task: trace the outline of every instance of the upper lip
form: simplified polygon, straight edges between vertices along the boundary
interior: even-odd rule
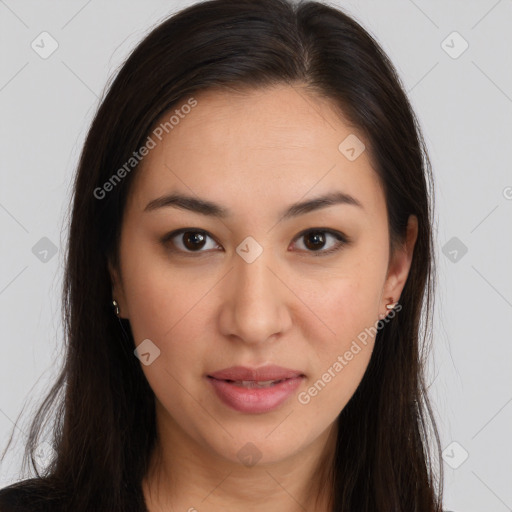
[[[211,373],[207,376],[220,380],[249,381],[260,381],[279,380],[305,376],[300,370],[294,370],[274,365],[267,365],[256,368],[252,368],[241,366],[236,366],[228,368]]]

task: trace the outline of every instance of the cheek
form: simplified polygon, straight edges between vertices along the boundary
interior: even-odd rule
[[[323,326],[316,331],[314,342],[317,359],[314,373],[307,383],[307,387],[302,394],[298,396],[298,403],[310,409],[307,416],[313,421],[314,417],[333,420],[349,401],[361,381],[367,368],[373,350],[376,331],[381,285],[384,279],[386,259],[384,254],[369,251],[365,256],[361,254],[356,257],[339,273],[323,283],[322,294],[309,292],[308,303],[322,321]],[[306,286],[302,292],[307,293]]]
[[[301,293],[307,297],[305,301],[318,315],[323,321],[332,336],[322,336],[324,346],[330,354],[338,350],[343,350],[350,341],[366,328],[374,324],[378,318],[380,295],[384,278],[386,260],[376,253],[354,254],[345,261],[342,270],[330,274],[328,280],[322,280],[322,283],[312,282],[304,286]]]
[[[149,249],[125,257],[123,272],[126,277],[124,281],[125,294],[128,305],[131,328],[136,346],[148,338],[160,351],[157,359],[149,365],[142,368],[157,397],[166,402],[177,400],[181,395],[180,389],[184,386],[186,390],[195,389],[193,379],[202,374],[205,355],[209,350],[201,340],[209,341],[204,332],[213,332],[213,326],[207,325],[212,317],[211,302],[218,278],[205,273],[172,266],[162,258],[155,257],[154,250]]]
[[[145,376],[157,399],[164,405],[164,409],[174,418],[181,418],[186,410],[188,416],[201,415],[205,409],[199,405],[201,397],[197,389],[197,377],[203,373],[203,363],[207,349],[198,340],[204,340],[205,324],[199,320],[207,317],[208,297],[204,295],[212,285],[206,282],[192,283],[186,279],[179,279],[174,275],[165,275],[154,266],[151,271],[137,276],[133,273],[126,288],[130,311],[130,323],[135,343],[138,346],[143,340],[150,339],[159,350],[159,356],[149,365],[141,365]],[[190,400],[191,395],[197,400]]]
[[[134,233],[132,240],[126,240],[123,264],[123,284],[130,322],[136,343],[148,338],[159,344],[165,344],[173,335],[176,330],[183,328],[184,323],[192,327],[196,308],[201,302],[202,297],[214,284],[213,279],[200,272],[195,272],[176,265],[172,265],[160,248],[156,247],[147,241],[143,234]],[[127,251],[128,247],[137,247],[137,251]]]
[[[365,294],[360,283],[348,281],[338,285],[337,289],[330,294],[338,300],[331,302],[326,301],[326,306],[322,313],[326,323],[333,332],[326,332],[315,340],[315,352],[317,358],[313,373],[309,377],[304,388],[297,396],[298,407],[303,409],[303,416],[313,429],[316,423],[327,424],[333,421],[347,404],[361,382],[371,357],[374,345],[374,338],[372,327],[376,322],[370,313],[374,301],[370,292]]]
[[[197,341],[204,338],[205,327],[203,319],[207,318],[210,313],[206,311],[209,301],[207,294],[212,285],[207,282],[193,284],[189,280],[178,279],[149,273],[143,281],[132,280],[131,287],[127,288],[127,294],[129,298],[130,316],[130,323],[136,345],[148,337],[160,348],[162,358],[170,368],[186,363],[188,358],[198,360],[194,353],[200,348]]]

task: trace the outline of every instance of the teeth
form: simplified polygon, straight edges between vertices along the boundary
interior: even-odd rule
[[[282,381],[283,379],[279,380],[271,381],[273,380],[263,381],[231,381],[229,382],[237,386],[248,388],[266,388],[271,387],[278,383]]]

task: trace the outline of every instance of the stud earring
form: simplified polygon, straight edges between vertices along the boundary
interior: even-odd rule
[[[391,302],[391,303],[386,304],[386,308],[387,310],[391,310],[395,308],[394,307],[399,303],[395,303]]]
[[[119,316],[120,312],[119,306],[116,300],[114,298],[112,301],[112,304],[114,308],[116,316]]]
[[[387,299],[391,301],[385,306],[388,311],[390,311],[394,309],[398,303],[399,302],[393,302],[393,298],[391,297],[392,298]],[[388,315],[384,314],[379,314],[379,318],[382,319],[386,317]]]

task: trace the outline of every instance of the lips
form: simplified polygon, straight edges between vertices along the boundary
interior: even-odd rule
[[[220,380],[237,381],[253,381],[260,382],[284,380],[299,377],[305,375],[300,371],[273,365],[268,365],[258,368],[251,368],[240,366],[236,366],[211,373],[207,376]]]
[[[268,412],[282,405],[300,385],[305,377],[302,372],[277,366],[268,365],[260,368],[233,367],[211,373],[207,377],[219,399],[226,405],[242,413],[261,413]]]

